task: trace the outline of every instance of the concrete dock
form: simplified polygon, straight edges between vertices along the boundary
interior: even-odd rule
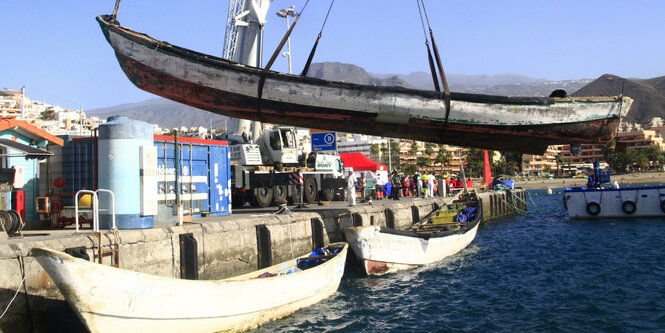
[[[87,230],[77,233],[72,229],[33,231],[25,232],[23,237],[0,241],[0,312],[11,303],[5,315],[0,320],[0,332],[21,332],[86,331],[47,274],[31,256],[30,251],[33,247],[46,247],[60,251],[79,248],[93,260],[99,263],[100,249],[104,251],[101,258],[104,264],[115,264],[114,254],[108,250],[119,249],[117,264],[124,269],[177,278],[193,273],[200,279],[220,279],[253,271],[268,263],[278,263],[310,252],[316,247],[343,239],[342,229],[353,226],[376,225],[400,228],[408,226],[451,201],[452,197],[436,197],[425,199],[403,198],[399,201],[385,199],[374,201],[371,205],[362,203],[350,208],[346,202],[334,202],[327,205],[310,205],[306,208],[289,207],[290,213],[275,214],[278,208],[236,210],[229,216],[200,218],[181,226],[96,233]],[[483,203],[483,223],[526,210],[525,190],[478,193]],[[197,253],[186,255],[187,250],[193,247]]]

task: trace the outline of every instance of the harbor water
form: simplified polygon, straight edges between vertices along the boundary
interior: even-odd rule
[[[476,239],[468,248],[436,265],[379,277],[365,277],[353,271],[347,273],[337,293],[332,297],[281,320],[269,323],[255,330],[259,332],[307,332],[318,331],[361,332],[398,331],[421,332],[497,331],[564,332],[597,331],[627,332],[665,331],[665,222],[661,219],[638,218],[591,220],[570,220],[562,204],[562,189],[554,189],[554,195],[547,195],[546,190],[528,190],[533,201],[527,213],[485,224],[480,227]]]

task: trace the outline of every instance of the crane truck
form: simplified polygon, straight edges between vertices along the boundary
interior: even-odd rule
[[[345,185],[342,161],[338,155],[316,152],[309,155],[299,144],[294,127],[280,127],[263,130],[259,122],[239,119],[230,119],[226,137],[230,145],[232,202],[236,205],[254,203],[262,207],[285,202],[300,202],[301,198],[310,203],[320,200],[332,201],[337,193],[342,196]],[[246,65],[259,67],[261,63],[262,31],[270,0],[230,0],[225,36],[224,57]],[[299,185],[302,184],[303,194]]]

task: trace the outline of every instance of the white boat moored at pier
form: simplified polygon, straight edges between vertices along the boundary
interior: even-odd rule
[[[325,299],[337,291],[343,273],[348,245],[344,243],[332,243],[325,248],[329,254],[312,257],[305,256],[247,274],[221,280],[189,280],[145,274],[94,263],[45,248],[33,248],[32,254],[51,277],[67,301],[91,332],[214,332],[230,330],[237,331],[249,329],[268,321],[278,319]]]

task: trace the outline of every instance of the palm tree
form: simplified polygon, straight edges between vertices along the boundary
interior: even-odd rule
[[[441,144],[443,145],[439,145],[439,150],[435,161],[440,164],[441,164],[441,170],[443,173],[445,166],[447,166],[452,160],[452,154],[449,150],[448,152],[446,145]]]
[[[562,167],[563,157],[561,154],[557,154],[555,157],[556,167],[557,172],[556,172],[558,177],[559,176],[561,175],[560,172],[561,171],[560,166]]]

